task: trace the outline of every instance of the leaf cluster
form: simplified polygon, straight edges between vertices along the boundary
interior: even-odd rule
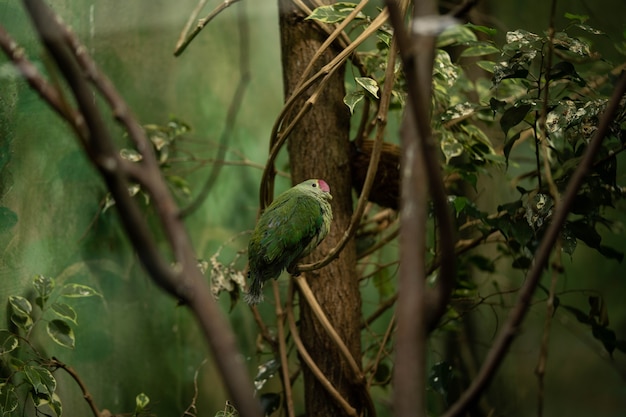
[[[177,151],[177,146],[191,129],[189,125],[173,116],[166,125],[150,124],[143,125],[143,128],[151,144],[160,168],[171,190],[182,197],[187,198],[192,194],[187,179],[182,176],[175,173],[172,169],[172,160]],[[121,158],[131,163],[141,163],[143,157],[141,153],[133,148],[123,148],[119,150]],[[145,205],[150,203],[149,193],[142,189],[139,184],[133,183],[128,188],[129,194],[134,197],[142,196]],[[114,205],[115,201],[110,193],[107,193],[103,205],[102,212],[106,211]]]
[[[9,295],[8,300],[9,321],[7,329],[0,329],[0,363],[2,370],[0,377],[0,413],[4,416],[15,416],[22,415],[26,398],[30,398],[35,408],[40,412],[47,408],[57,416],[62,416],[62,402],[56,392],[57,382],[52,372],[57,368],[52,359],[44,355],[36,349],[33,341],[34,331],[40,323],[45,324],[46,334],[49,340],[64,348],[73,349],[76,341],[73,326],[78,325],[78,314],[69,302],[74,299],[101,296],[96,290],[83,284],[69,283],[58,286],[53,278],[37,274],[31,283],[35,293],[34,306],[28,298],[18,295]]]

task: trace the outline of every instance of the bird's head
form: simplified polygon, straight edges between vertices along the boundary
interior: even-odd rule
[[[303,191],[312,193],[320,197],[329,200],[333,199],[330,193],[330,188],[328,184],[324,180],[320,179],[309,179],[299,184],[297,187],[302,189]]]

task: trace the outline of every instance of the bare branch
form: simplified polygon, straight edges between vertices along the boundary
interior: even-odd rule
[[[231,5],[239,1],[240,0],[225,0],[213,10],[203,19],[199,19],[197,25],[191,33],[187,34],[191,26],[191,22],[195,19],[206,2],[201,1],[192,13],[188,22],[183,31],[174,51],[174,56],[180,56],[193,40],[207,24],[213,20],[216,16]]]
[[[40,73],[35,66],[25,55],[23,48],[21,48],[4,28],[0,25],[0,47],[13,63],[29,84],[40,96],[44,100],[64,119],[70,121],[70,125],[77,133],[82,138],[86,137],[85,125],[81,114],[71,107],[71,106],[64,98],[60,91],[50,84]]]
[[[355,408],[351,406],[326,377],[321,371],[306,349],[300,338],[293,313],[293,309],[288,304],[287,309],[287,316],[291,334],[299,354],[320,383],[343,409],[347,415],[356,417],[357,415]]]
[[[57,367],[62,369],[69,374],[72,378],[78,385],[81,390],[83,397],[88,404],[91,410],[94,417],[101,417],[101,414],[94,400],[92,395],[88,389],[86,385],[76,370],[70,366],[60,361],[57,358],[53,357],[51,359],[51,366]]]
[[[398,40],[399,50],[407,79],[407,86],[411,115],[416,124],[418,142],[424,155],[423,159],[431,197],[433,202],[435,215],[438,221],[439,252],[441,259],[441,266],[439,276],[434,291],[430,291],[426,299],[428,304],[425,313],[429,331],[434,329],[441,316],[445,312],[450,295],[455,284],[455,234],[447,201],[447,197],[441,173],[440,160],[438,148],[434,142],[430,126],[430,98],[432,70],[434,59],[434,35],[421,35],[417,39],[421,39],[416,52],[414,44],[410,39],[404,27],[403,15],[394,1],[388,0],[387,4],[390,12],[390,19]],[[435,6],[426,9],[431,14],[436,14]]]
[[[275,279],[272,284],[274,295],[276,301],[275,306],[276,323],[279,355],[280,358],[281,376],[284,393],[284,400],[288,417],[295,417],[295,415],[288,362],[285,331],[284,326],[286,313],[282,306],[280,299],[280,294],[279,287]]]
[[[331,338],[335,343],[348,363],[353,373],[353,377],[356,383],[363,384],[364,378],[359,366],[351,353],[326,316],[311,290],[303,275],[294,277],[294,279],[313,312]]]

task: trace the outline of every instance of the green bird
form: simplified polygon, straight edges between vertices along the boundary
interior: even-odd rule
[[[319,245],[329,231],[332,218],[332,213],[330,202],[332,198],[328,184],[322,179],[310,179],[295,186],[278,196],[266,209],[261,216],[250,239],[248,247],[249,271],[249,277],[252,281],[244,300],[249,304],[257,304],[263,300],[262,288],[264,283],[271,278],[277,279],[283,270],[293,271],[297,261],[308,254]]]

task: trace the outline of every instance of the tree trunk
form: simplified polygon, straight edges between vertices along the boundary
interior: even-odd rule
[[[318,259],[328,252],[340,239],[349,224],[352,212],[351,181],[349,157],[349,141],[350,117],[348,109],[342,101],[345,94],[344,81],[344,69],[334,74],[315,104],[290,135],[288,149],[293,183],[298,183],[309,178],[322,178],[330,185],[333,198],[332,203],[334,219],[328,236],[308,260]],[[319,303],[330,321],[353,355],[359,365],[361,361],[360,329],[361,307],[354,240],[352,240],[332,263],[325,267],[304,275]],[[362,414],[364,403],[360,388],[353,383],[352,373],[339,351],[301,296],[300,307],[301,337],[310,355],[327,378],[358,413]],[[303,21],[305,15],[295,9],[290,0],[279,0],[283,74],[285,97],[289,97],[307,65],[326,37],[312,21]],[[342,416],[347,414],[328,393],[303,363],[306,413],[310,416]],[[335,50],[324,53],[313,73],[333,58]],[[298,109],[304,104],[304,100],[294,107]]]

